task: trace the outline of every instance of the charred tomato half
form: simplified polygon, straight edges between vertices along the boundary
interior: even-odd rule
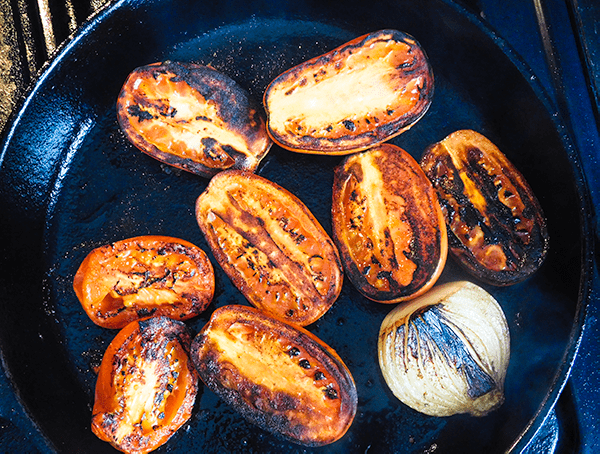
[[[143,454],[154,450],[163,444],[190,418],[198,388],[198,375],[189,357],[191,337],[183,323],[164,317],[155,317],[133,322],[121,330],[110,344],[104,355],[97,380],[92,420],[92,431],[101,439],[108,442],[122,452]]]
[[[229,77],[210,67],[189,63],[166,61],[136,68],[128,77],[122,88],[117,101],[117,115],[120,126],[130,141],[143,152],[165,163],[208,178],[223,169],[238,168],[254,171],[271,146],[271,142],[266,132],[262,111],[240,85]]]
[[[334,442],[343,436],[352,423],[357,409],[357,392],[351,373],[333,349],[301,327],[295,327],[251,307],[234,305],[219,308],[213,314],[210,320],[195,338],[192,344],[191,357],[204,383],[248,420],[266,430],[300,444],[311,446],[321,446]]]
[[[324,154],[348,154],[371,147],[405,131],[418,121],[426,112],[431,104],[434,88],[433,72],[425,52],[414,38],[405,33],[395,30],[381,30],[357,38],[327,53],[295,66],[274,79],[265,91],[263,103],[267,112],[267,129],[272,139],[282,147],[298,152]]]
[[[254,306],[271,313],[287,321],[304,326],[316,321],[330,308],[340,293],[343,280],[343,272],[338,252],[333,242],[310,211],[298,198],[282,187],[262,177],[248,172],[226,171],[214,176],[205,191],[196,200],[196,214],[198,223],[216,259],[234,284]]]
[[[177,320],[186,320],[203,312],[212,300],[214,293],[214,270],[205,252],[191,243],[177,238],[149,235],[122,240],[97,248],[90,252],[81,264],[74,278],[73,288],[83,308],[92,321],[101,327],[117,329],[123,327],[133,320],[153,315],[164,315]]]
[[[421,159],[421,165],[432,182],[438,194],[448,227],[451,255],[473,275],[486,283],[501,286],[510,285],[521,281],[539,269],[547,254],[549,246],[549,237],[545,218],[540,204],[524,177],[500,150],[488,139],[480,133],[470,130],[460,130],[451,134],[443,140],[429,147]]]
[[[361,293],[372,300],[384,303],[395,303],[419,296],[433,286],[443,270],[447,256],[447,238],[445,222],[434,189],[417,162],[407,152],[392,144],[383,144],[367,151],[349,156],[335,169],[332,206],[333,236],[340,252],[347,276]]]

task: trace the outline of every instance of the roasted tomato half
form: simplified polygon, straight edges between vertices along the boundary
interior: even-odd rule
[[[303,328],[292,326],[251,307],[234,305],[220,308],[214,312],[210,320],[193,341],[191,357],[204,383],[248,420],[266,430],[300,444],[311,446],[320,446],[334,442],[343,436],[352,423],[357,407],[357,392],[351,373],[333,349]]]
[[[119,241],[94,249],[81,264],[74,278],[73,288],[85,311],[94,323],[105,328],[121,328],[133,320],[153,315],[164,315],[174,319],[183,320],[193,317],[204,311],[212,300],[214,293],[214,270],[205,252],[189,242],[176,238],[161,236],[141,236]]]
[[[514,284],[528,277],[540,267],[546,257],[549,246],[549,236],[547,231],[546,220],[539,202],[523,176],[497,147],[486,137],[472,130],[461,130],[450,135],[427,150],[421,160],[421,165],[436,189],[448,226],[451,255],[473,275],[486,283],[502,286]]]
[[[343,280],[343,272],[338,252],[333,242],[306,206],[296,197],[280,186],[262,177],[247,172],[227,171],[216,175],[197,200],[196,213],[199,225],[218,262],[236,286],[252,304],[285,320],[304,326],[320,318],[332,305],[340,293]]]
[[[347,276],[361,293],[373,300],[384,303],[393,303],[413,298],[425,292],[436,282],[444,267],[447,255],[447,241],[446,226],[434,189],[417,162],[405,151],[395,145],[383,144],[370,150],[347,157],[335,170],[334,179],[332,214],[334,239],[339,249]]]
[[[237,168],[254,171],[271,146],[271,142],[266,132],[262,110],[253,102],[248,93],[232,79],[210,67],[190,63],[168,62],[156,63],[135,69],[128,77],[118,97],[117,110],[119,124],[130,141],[143,152],[165,163],[200,175],[209,177],[224,169]]]
[[[409,128],[425,114],[431,104],[434,88],[434,77],[425,52],[414,38],[402,32],[394,30],[383,30],[359,37],[323,55],[316,57],[290,69],[273,80],[264,94],[264,103],[267,113],[267,129],[273,140],[281,146],[297,152],[328,154],[347,154],[373,146],[401,133]]]
[[[133,322],[121,330],[110,344],[103,358],[97,380],[92,420],[92,430],[99,438],[112,444],[116,449],[129,453],[145,453],[154,450],[166,442],[190,417],[198,389],[198,375],[189,357],[191,337],[183,323],[164,317],[154,317]]]

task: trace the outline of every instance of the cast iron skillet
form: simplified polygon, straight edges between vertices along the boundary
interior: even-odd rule
[[[590,250],[582,184],[572,148],[533,76],[504,43],[474,17],[443,0],[373,2],[357,1],[161,1],[121,1],[111,4],[79,31],[47,68],[16,113],[5,136],[0,171],[0,227],[2,258],[0,277],[0,341],[5,368],[38,438],[39,445],[56,452],[110,452],[110,446],[98,440],[89,429],[95,381],[94,369],[116,332],[96,327],[83,312],[70,286],[76,269],[91,249],[112,241],[144,234],[164,234],[180,237],[207,249],[194,217],[193,204],[208,180],[170,168],[135,150],[118,129],[115,113],[116,95],[129,72],[137,66],[166,59],[208,63],[237,80],[259,100],[268,82],[287,68],[364,33],[391,27],[410,33],[424,46],[435,71],[436,85],[432,108],[418,124],[393,141],[418,159],[426,146],[461,128],[477,129],[498,145],[529,180],[548,217],[552,251],[542,269],[526,282],[507,288],[484,287],[494,295],[506,312],[512,336],[512,356],[506,382],[506,401],[500,409],[483,418],[464,416],[433,418],[415,412],[396,400],[384,384],[376,359],[377,334],[381,321],[392,306],[373,303],[361,297],[348,281],[333,308],[309,329],[337,350],[352,371],[358,387],[360,405],[353,426],[342,440],[315,452],[499,452],[523,449],[554,404],[567,378],[581,332],[581,305],[586,303]],[[309,452],[249,425],[206,389],[201,388],[192,418],[160,451],[165,452]],[[298,195],[330,233],[331,171],[341,158],[299,155],[274,147],[258,172]],[[195,334],[217,306],[245,301],[217,266],[217,295],[206,313],[187,323]],[[440,281],[470,278],[450,260]]]

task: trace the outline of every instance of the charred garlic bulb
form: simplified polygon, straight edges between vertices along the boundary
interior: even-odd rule
[[[482,416],[501,405],[504,400],[504,383],[510,355],[510,339],[508,326],[503,311],[494,298],[483,289],[472,283],[463,281],[443,284],[407,304],[398,306],[387,315],[380,328],[378,347],[379,362],[385,380],[395,396],[413,409],[432,416],[448,416],[459,413],[469,413],[475,416]]]

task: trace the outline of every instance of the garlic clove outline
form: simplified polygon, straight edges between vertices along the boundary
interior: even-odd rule
[[[378,354],[380,367],[385,381],[395,396],[409,407],[428,415],[441,417],[462,413],[468,413],[475,416],[484,416],[504,402],[504,383],[510,357],[510,333],[503,310],[496,300],[484,289],[468,281],[460,281],[439,285],[424,295],[406,304],[399,305],[386,316],[381,325],[378,342]]]

